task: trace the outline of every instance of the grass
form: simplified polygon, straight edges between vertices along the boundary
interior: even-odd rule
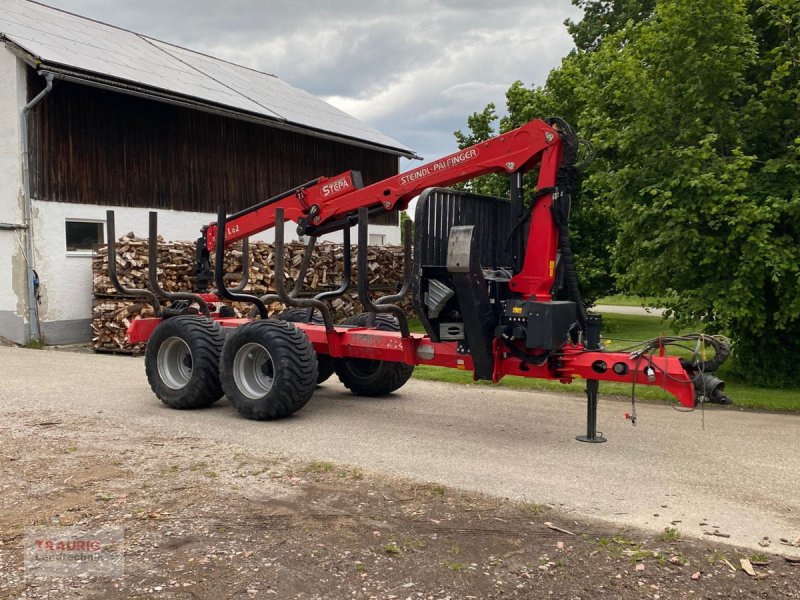
[[[663,531],[659,536],[662,541],[667,542],[674,542],[679,540],[680,536],[678,530],[675,528],[671,528],[667,527]]]
[[[607,349],[619,351],[632,344],[626,340],[644,341],[665,334],[687,333],[700,330],[691,328],[675,331],[668,321],[656,316],[638,315],[603,314],[603,336]],[[800,412],[800,389],[778,389],[758,387],[727,380],[725,393],[733,399],[734,407],[782,412]],[[554,381],[512,376],[506,376],[497,385],[504,388],[563,393],[583,394],[582,383],[566,384]],[[420,365],[415,368],[414,375],[416,379],[467,385],[494,385],[490,382],[473,382],[471,372]],[[672,396],[658,387],[636,385],[637,400],[674,402]],[[630,398],[632,387],[628,384],[602,382],[601,395]],[[411,330],[417,332],[424,332],[420,322],[411,321]],[[724,368],[719,376],[725,380]]]
[[[323,461],[313,461],[306,467],[306,471],[310,473],[315,473],[319,474],[324,473],[328,473],[334,470],[335,466],[334,464],[329,462]]]
[[[549,507],[547,505],[530,502],[522,502],[520,505],[520,509],[525,513],[530,516],[536,517],[541,516],[545,514],[549,511]]]
[[[395,542],[390,542],[383,547],[384,552],[388,555],[392,556],[396,556],[400,554],[401,550]]]
[[[444,496],[446,491],[444,487],[442,486],[433,486],[430,490],[432,494],[440,496]]]

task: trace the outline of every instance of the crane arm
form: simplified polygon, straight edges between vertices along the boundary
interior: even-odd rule
[[[286,219],[298,223],[298,234],[319,234],[344,228],[352,224],[351,218],[362,206],[379,212],[407,208],[408,203],[425,189],[431,187],[447,186],[491,173],[526,172],[542,161],[542,169],[539,180],[539,188],[553,186],[561,155],[561,145],[558,132],[544,121],[536,119],[518,128],[421,166],[364,187],[358,171],[348,171],[334,177],[321,177],[232,215],[227,219],[225,240],[226,246],[275,226],[275,209],[283,208]],[[205,229],[205,242],[209,251],[215,250],[217,237],[217,223],[211,223]]]

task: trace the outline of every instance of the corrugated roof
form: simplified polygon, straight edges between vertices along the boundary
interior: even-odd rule
[[[384,147],[405,155],[414,154],[407,147],[320,99],[283,81],[278,77],[243,67],[119,28],[26,0],[0,0],[0,37],[5,38],[40,62],[42,69],[58,66],[166,92],[202,102],[210,103],[238,112]]]

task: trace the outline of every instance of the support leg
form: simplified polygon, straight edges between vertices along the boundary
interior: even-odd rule
[[[587,380],[586,384],[587,404],[587,434],[575,437],[579,441],[591,443],[600,443],[608,441],[602,435],[598,435],[596,430],[597,416],[597,410],[599,383],[599,380]]]

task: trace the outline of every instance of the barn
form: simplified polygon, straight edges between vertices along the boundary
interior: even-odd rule
[[[319,176],[331,176],[349,169],[361,170],[365,185],[398,173],[399,157],[413,157],[410,149],[316,97],[270,75],[27,0],[0,0],[0,177],[0,286],[0,337],[20,344],[39,339],[53,345],[87,341],[91,334],[91,257],[96,244],[104,242],[105,209],[115,208],[119,231],[146,235],[148,210],[158,209],[161,234],[168,239],[196,239],[200,226],[214,220],[219,204],[233,212]],[[397,214],[390,214],[372,230],[372,243],[400,243]],[[292,239],[294,227],[287,227],[286,239]],[[267,232],[258,239],[272,240]]]

